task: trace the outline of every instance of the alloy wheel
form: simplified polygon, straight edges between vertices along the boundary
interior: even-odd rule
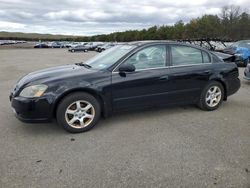
[[[74,128],[83,128],[88,126],[93,120],[95,116],[95,110],[92,104],[87,101],[82,100],[78,100],[69,105],[66,110],[65,115],[65,119],[69,126],[73,127]]]
[[[217,106],[220,102],[222,97],[222,93],[221,89],[217,86],[213,86],[209,88],[206,94],[206,103],[209,107],[213,107]]]

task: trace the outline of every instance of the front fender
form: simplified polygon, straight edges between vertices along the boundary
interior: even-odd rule
[[[58,87],[54,90],[53,94],[54,101],[52,105],[52,109],[55,116],[55,113],[58,105],[63,98],[70,94],[74,92],[85,92],[90,94],[97,98],[97,99],[100,103],[102,108],[102,113],[104,117],[105,117],[109,116],[112,112],[111,92],[109,89],[109,83],[107,80],[107,84],[105,81],[103,82],[91,83],[87,81],[78,80],[80,81],[73,80],[75,81],[66,81],[62,83],[57,83]],[[106,83],[106,84],[99,84],[101,83]]]

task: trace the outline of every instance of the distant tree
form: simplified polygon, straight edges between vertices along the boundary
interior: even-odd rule
[[[229,6],[224,6],[221,11],[221,21],[223,28],[223,33],[227,36],[225,37],[233,38],[237,38],[238,31],[237,26],[238,21],[239,21],[242,10],[241,9],[239,6],[231,5]]]

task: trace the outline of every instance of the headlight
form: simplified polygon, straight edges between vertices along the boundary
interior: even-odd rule
[[[25,88],[21,91],[20,96],[28,98],[39,97],[41,97],[44,93],[48,87],[49,86],[43,85],[32,85],[34,86],[29,86]]]

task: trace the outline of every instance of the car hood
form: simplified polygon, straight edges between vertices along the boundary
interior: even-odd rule
[[[45,69],[29,73],[18,81],[17,85],[19,88],[29,84],[37,84],[46,83],[55,80],[65,79],[69,77],[73,77],[79,75],[84,75],[92,73],[93,71],[96,72],[96,71],[88,69],[82,66],[74,65],[65,65],[63,66],[59,66]]]

